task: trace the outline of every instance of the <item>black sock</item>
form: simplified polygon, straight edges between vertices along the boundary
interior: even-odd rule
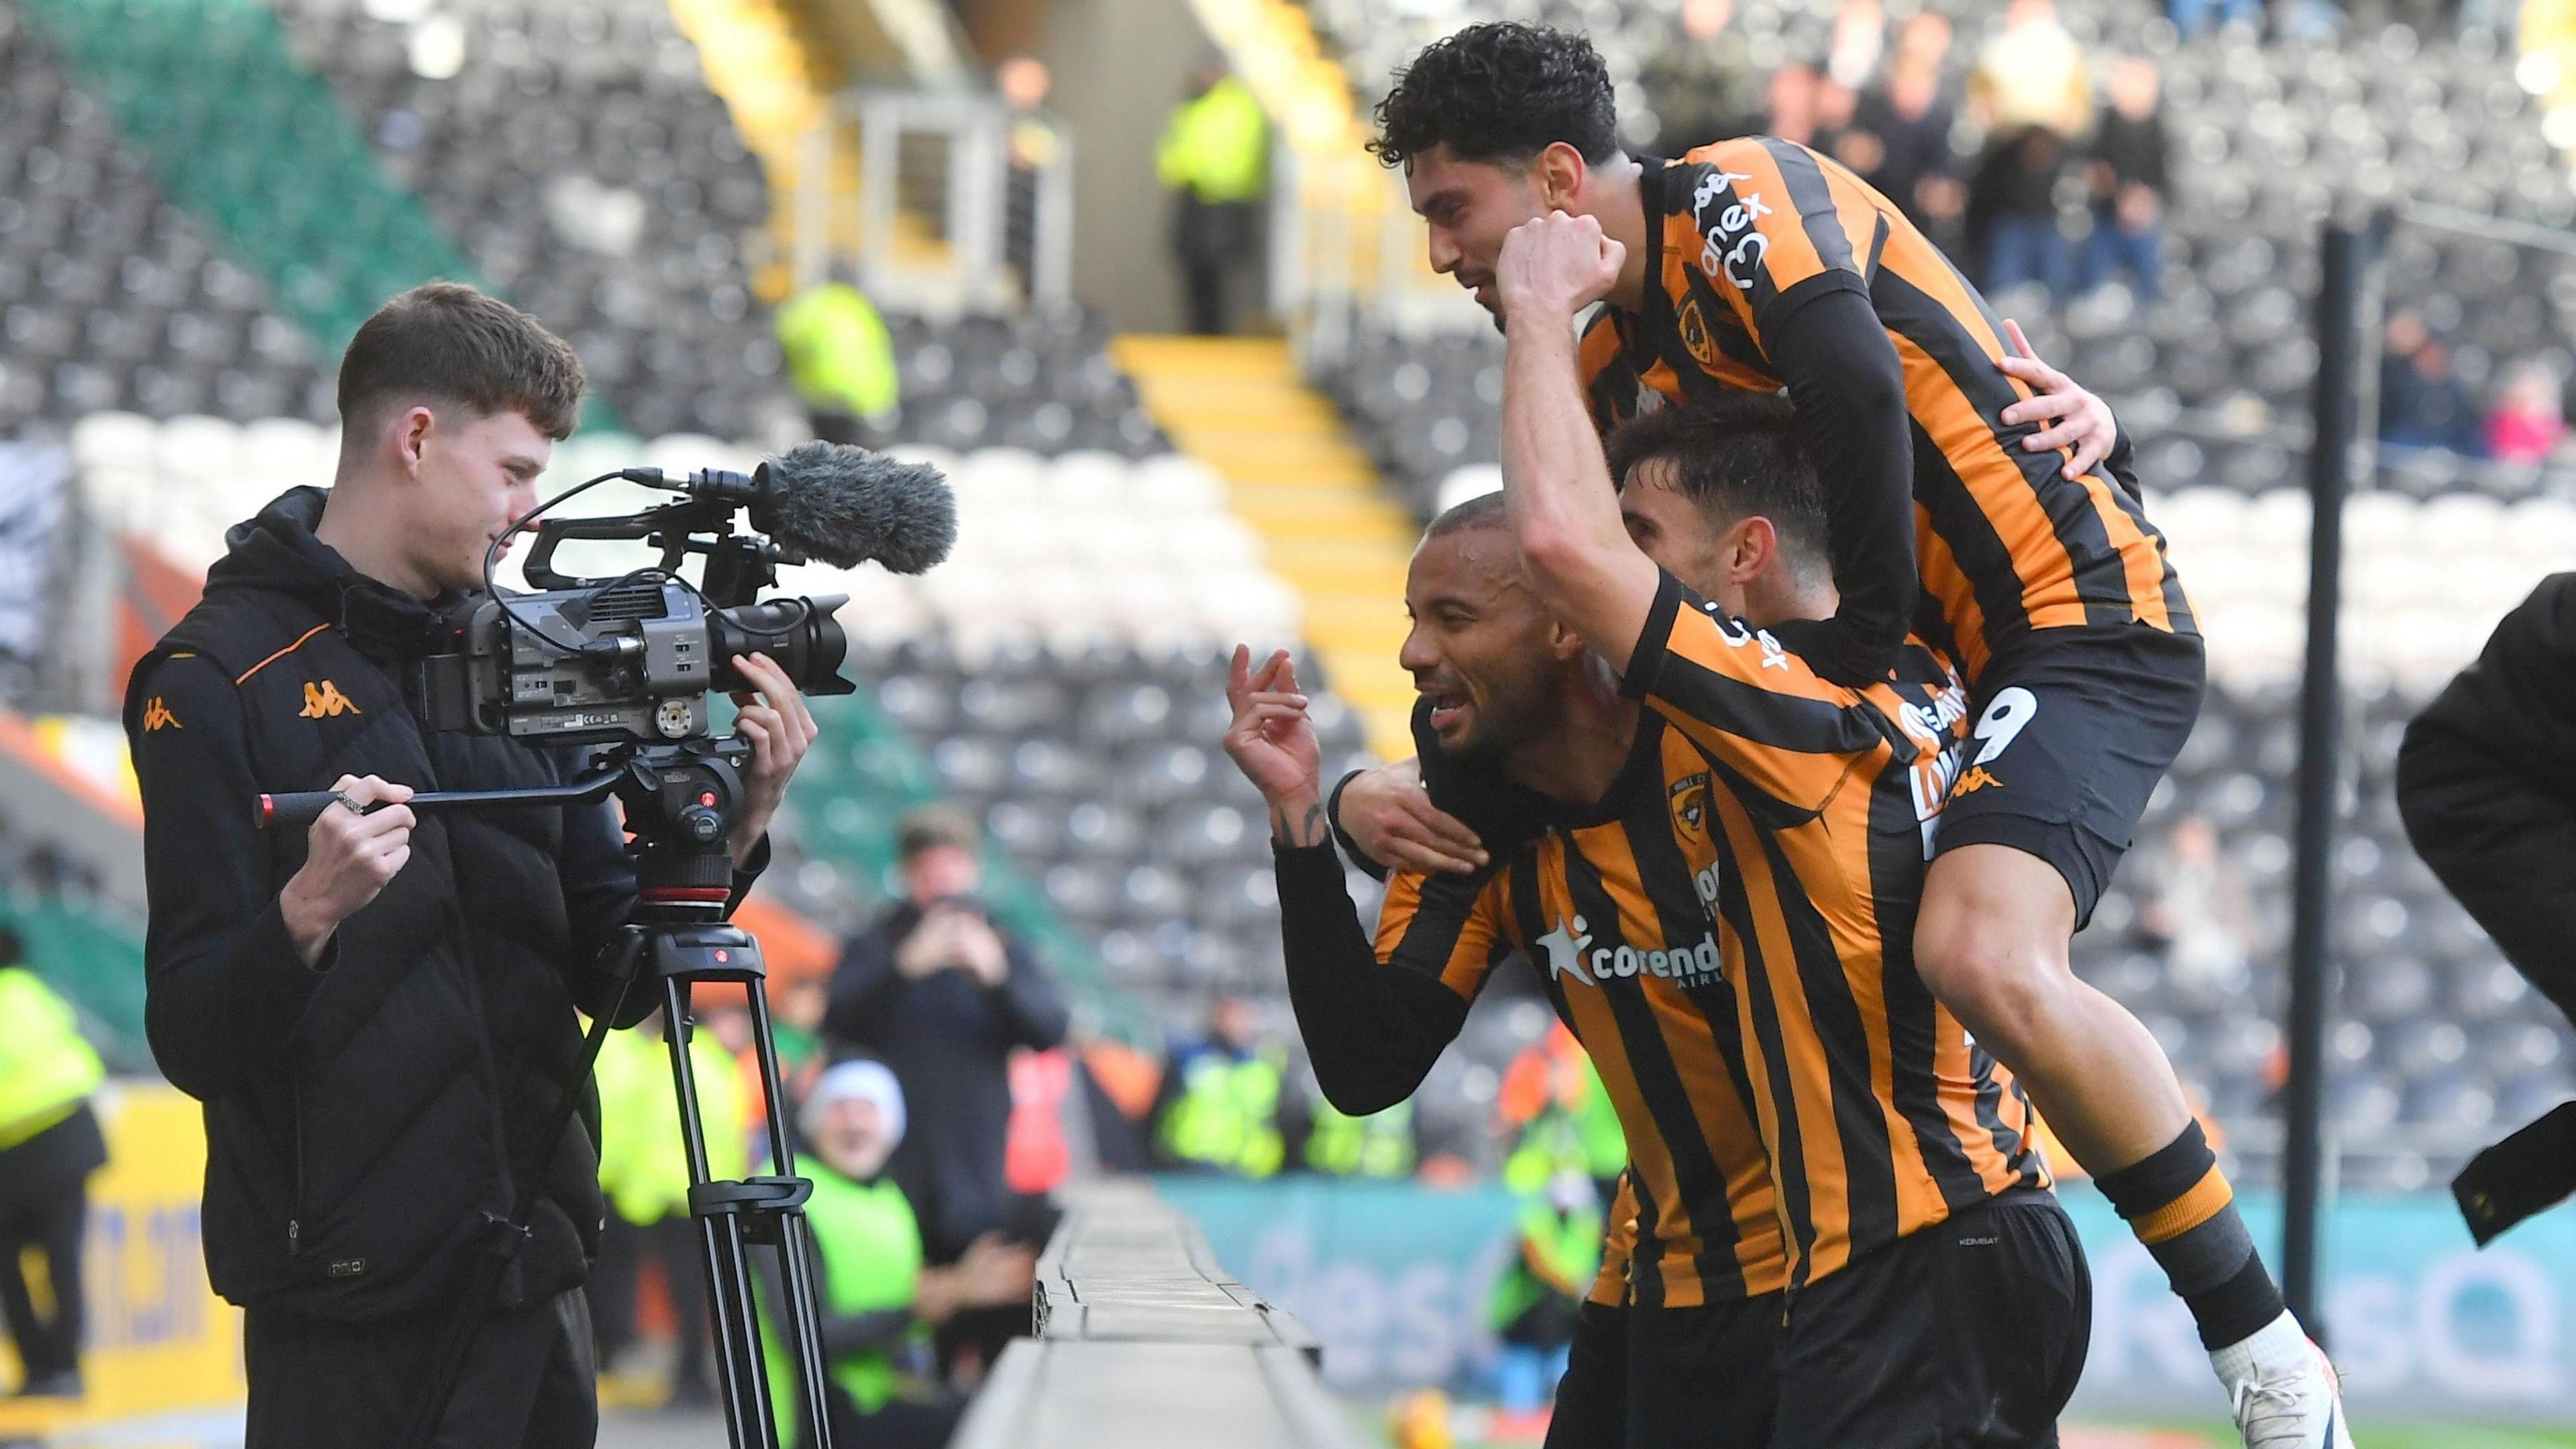
[[[2200,1126],[2194,1121],[2173,1142],[2132,1166],[2096,1178],[2096,1184],[2166,1272],[2172,1287],[2193,1313],[2204,1346],[2214,1349],[2237,1343],[2275,1320],[2284,1310],[2283,1298],[2263,1264]]]

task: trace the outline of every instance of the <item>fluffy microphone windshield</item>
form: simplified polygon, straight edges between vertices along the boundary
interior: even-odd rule
[[[761,466],[766,485],[751,510],[752,525],[813,560],[845,569],[872,558],[894,573],[920,574],[944,559],[955,541],[957,528],[955,500],[941,473],[928,465],[904,463],[858,447],[816,441],[803,443]]]

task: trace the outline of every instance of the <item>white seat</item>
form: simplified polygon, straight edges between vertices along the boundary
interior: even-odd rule
[[[128,412],[103,412],[86,415],[75,422],[70,429],[70,441],[76,465],[85,472],[93,468],[150,469],[156,466],[160,425],[151,418]]]

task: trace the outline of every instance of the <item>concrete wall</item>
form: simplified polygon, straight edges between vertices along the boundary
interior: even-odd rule
[[[1076,137],[1074,287],[1077,298],[1120,330],[1170,332],[1180,328],[1179,283],[1168,254],[1169,206],[1153,175],[1153,149],[1167,115],[1183,96],[1185,82],[1210,46],[1186,0],[1054,0],[1044,15],[1034,51],[1055,77],[1049,107],[1067,119]]]

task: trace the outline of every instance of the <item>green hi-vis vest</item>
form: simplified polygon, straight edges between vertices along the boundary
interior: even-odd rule
[[[1356,1118],[1319,1100],[1305,1150],[1306,1166],[1317,1172],[1333,1175],[1392,1179],[1408,1177],[1417,1163],[1413,1135],[1413,1103],[1408,1099],[1376,1113]]]
[[[1587,1291],[1600,1266],[1604,1229],[1601,1211],[1589,1206],[1561,1215],[1544,1200],[1525,1200],[1519,1216],[1519,1237],[1513,1259],[1498,1276],[1490,1303],[1489,1324],[1497,1332],[1507,1327],[1537,1303],[1569,1293],[1578,1299]],[[1544,1277],[1535,1264],[1547,1269]]]
[[[820,1257],[818,1295],[824,1320],[911,1306],[916,1300],[924,1250],[912,1206],[889,1177],[859,1185],[810,1156],[799,1156],[799,1172],[814,1184],[804,1210]],[[830,1361],[826,1371],[861,1413],[873,1413],[894,1395],[897,1373],[887,1352],[871,1348]],[[767,1304],[763,1288],[761,1328],[770,1395],[782,1445],[797,1442],[799,1402],[794,1364],[772,1322],[776,1306]]]
[[[96,1052],[79,1033],[72,1008],[28,968],[14,965],[0,970],[0,1149],[15,1147],[69,1117],[102,1082],[105,1070]]]
[[[899,398],[899,371],[890,334],[878,310],[859,290],[844,283],[825,283],[802,292],[775,313],[774,328],[793,385],[808,404],[867,418],[880,418],[895,411]]]
[[[1184,1091],[1165,1114],[1160,1130],[1165,1148],[1174,1157],[1258,1179],[1276,1174],[1284,1164],[1284,1144],[1277,1121],[1285,1063],[1275,1050],[1234,1062],[1215,1052],[1202,1053],[1184,1066]]]
[[[1257,201],[1266,189],[1269,144],[1266,118],[1254,93],[1238,77],[1226,76],[1201,95],[1174,110],[1158,145],[1156,159],[1158,179],[1167,190],[1188,190],[1204,203]]]
[[[601,1116],[600,1184],[614,1211],[628,1223],[644,1225],[688,1213],[689,1173],[668,1049],[665,1042],[629,1031],[612,1031],[604,1042],[595,1069]],[[737,1066],[708,1029],[691,1033],[690,1054],[712,1179],[740,1179],[748,1171],[749,1100]]]

